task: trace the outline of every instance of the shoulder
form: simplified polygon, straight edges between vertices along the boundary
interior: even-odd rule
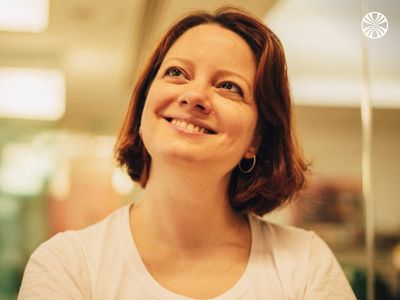
[[[43,243],[38,247],[32,255],[33,257],[40,256],[44,253],[53,252],[59,256],[66,255],[78,257],[85,260],[89,251],[99,251],[100,246],[104,245],[103,241],[112,238],[118,238],[118,233],[120,230],[121,224],[124,220],[125,214],[127,214],[128,206],[121,207],[123,208],[118,209],[108,216],[99,222],[79,230],[71,230],[59,233]]]
[[[80,230],[72,232],[80,242],[82,247],[89,249],[93,247],[98,250],[100,240],[111,238],[118,238],[118,233],[120,232],[121,226],[129,225],[127,216],[129,209],[129,204],[118,209],[101,221],[95,224]]]
[[[324,243],[314,232],[293,226],[277,224],[266,220],[265,219],[255,215],[251,215],[255,223],[258,224],[263,240],[267,245],[268,249],[275,252],[278,251],[289,254],[300,254],[298,253],[306,254],[315,244]]]
[[[46,262],[51,263],[53,259],[59,258],[66,259],[66,262],[68,262],[68,258],[74,257],[78,257],[82,255],[82,249],[80,246],[79,240],[75,232],[71,231],[66,232],[58,233],[52,237],[48,240],[42,243],[31,255],[30,260],[39,260],[46,257],[52,259]],[[69,255],[73,253],[76,255]]]
[[[297,291],[295,298],[304,299],[355,299],[354,295],[348,282],[341,268],[329,246],[314,232],[291,226],[274,224],[254,215],[254,220],[259,225],[266,254],[270,256],[273,261],[277,273],[286,291]]]
[[[67,296],[73,299],[84,299],[89,297],[91,293],[90,288],[90,277],[88,271],[84,252],[76,236],[73,232],[66,232],[57,234],[39,246],[32,254],[25,269],[18,299],[55,299],[61,295]],[[44,295],[49,298],[40,298]]]
[[[106,244],[108,244],[103,242],[112,235],[115,239],[115,233],[118,229],[119,221],[127,207],[118,210],[100,222],[81,230],[59,233],[49,239],[40,245],[31,255],[25,270],[21,286],[19,299],[25,299],[24,295],[31,299],[35,299],[34,294],[39,296],[46,293],[54,299],[60,295],[69,295],[73,299],[87,299],[91,294],[91,283],[93,279],[93,270],[96,258]]]
[[[277,264],[283,264],[286,270],[293,268],[293,272],[301,272],[303,276],[314,264],[318,264],[322,261],[327,262],[335,258],[330,248],[315,232],[292,226],[272,223],[260,217],[254,216],[255,220],[259,225],[264,247],[274,258]]]
[[[322,261],[328,262],[335,259],[333,252],[323,239],[320,238],[315,232],[292,226],[273,223],[261,218],[257,218],[258,221],[262,230],[264,242],[267,246],[274,254],[277,257],[285,257],[285,259],[294,260],[298,263],[304,261],[309,266],[314,263],[318,263]]]

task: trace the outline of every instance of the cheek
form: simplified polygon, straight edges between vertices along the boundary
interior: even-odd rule
[[[154,128],[157,118],[156,114],[154,112],[155,103],[154,103],[153,99],[149,94],[145,101],[144,107],[142,112],[141,121],[141,125],[142,137],[145,143],[151,135],[150,133],[154,130]]]
[[[142,114],[142,118],[141,121],[142,127],[148,127],[150,122],[156,115],[155,113],[158,105],[159,98],[160,98],[158,94],[157,93],[157,88],[155,88],[154,84],[152,84],[147,94]]]
[[[141,121],[141,127],[142,131],[147,129],[149,125],[150,116],[150,112],[151,102],[150,104],[147,98],[146,99],[145,104],[142,112]]]
[[[149,92],[148,90],[147,96],[145,100],[145,103],[143,111],[143,115],[148,114],[151,110],[151,109],[154,105],[154,99],[156,99],[155,95],[155,89],[151,87],[150,86]]]
[[[149,152],[150,156],[153,156],[154,150],[154,133],[156,128],[157,120],[157,116],[154,112],[155,105],[154,100],[155,99],[149,91],[147,98],[146,98],[141,118],[141,135],[145,148]]]
[[[158,81],[155,79],[149,89],[145,102],[142,114],[141,121],[141,125],[144,142],[151,142],[154,133],[160,129],[159,125],[160,117],[166,109],[166,108],[170,106],[173,101],[174,97],[173,91],[167,86],[163,85],[162,82]]]
[[[145,103],[144,112],[148,117],[152,114],[158,116],[156,115],[161,115],[168,105],[172,103],[174,99],[174,91],[169,87],[164,85],[156,80],[155,80],[149,89]]]
[[[224,123],[226,128],[226,132],[233,136],[240,139],[241,141],[246,140],[251,140],[255,131],[257,120],[257,112],[251,108],[245,108],[241,107],[240,109],[232,110],[230,114],[226,113],[224,119],[225,119]]]

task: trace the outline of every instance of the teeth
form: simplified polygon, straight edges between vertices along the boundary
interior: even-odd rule
[[[182,120],[171,119],[171,124],[186,130],[187,131],[189,131],[197,133],[202,133],[202,134],[206,133],[206,129],[187,122]]]

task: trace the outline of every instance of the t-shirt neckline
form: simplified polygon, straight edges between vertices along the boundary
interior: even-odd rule
[[[147,269],[141,258],[132,235],[131,230],[129,216],[130,209],[133,204],[125,206],[120,219],[121,237],[125,248],[126,254],[135,274],[146,290],[161,299],[170,300],[189,300],[194,299],[187,296],[181,295],[171,291],[157,282]],[[250,226],[251,238],[251,247],[248,262],[245,270],[237,282],[228,290],[209,300],[224,300],[235,299],[247,290],[250,285],[253,281],[261,264],[262,251],[261,234],[261,229],[256,217],[251,212],[248,216]]]

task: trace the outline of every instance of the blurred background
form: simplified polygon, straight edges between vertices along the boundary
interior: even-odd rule
[[[231,4],[245,8],[260,17],[281,38],[286,50],[299,138],[306,157],[312,162],[312,175],[307,189],[293,205],[265,217],[274,221],[300,226],[316,231],[332,248],[350,281],[358,299],[367,299],[367,282],[373,286],[369,299],[400,299],[400,106],[400,2],[395,0],[339,0],[250,0],[244,1],[196,0],[69,0],[0,0],[0,300],[16,298],[25,264],[33,250],[43,241],[59,231],[82,228],[100,220],[117,208],[137,199],[141,189],[129,180],[124,172],[117,168],[113,156],[113,147],[124,117],[135,80],[156,42],[174,20],[190,11],[200,9],[211,11],[224,4]],[[389,29],[382,39],[369,39],[361,33],[361,21],[366,12],[382,12],[389,21]]]

